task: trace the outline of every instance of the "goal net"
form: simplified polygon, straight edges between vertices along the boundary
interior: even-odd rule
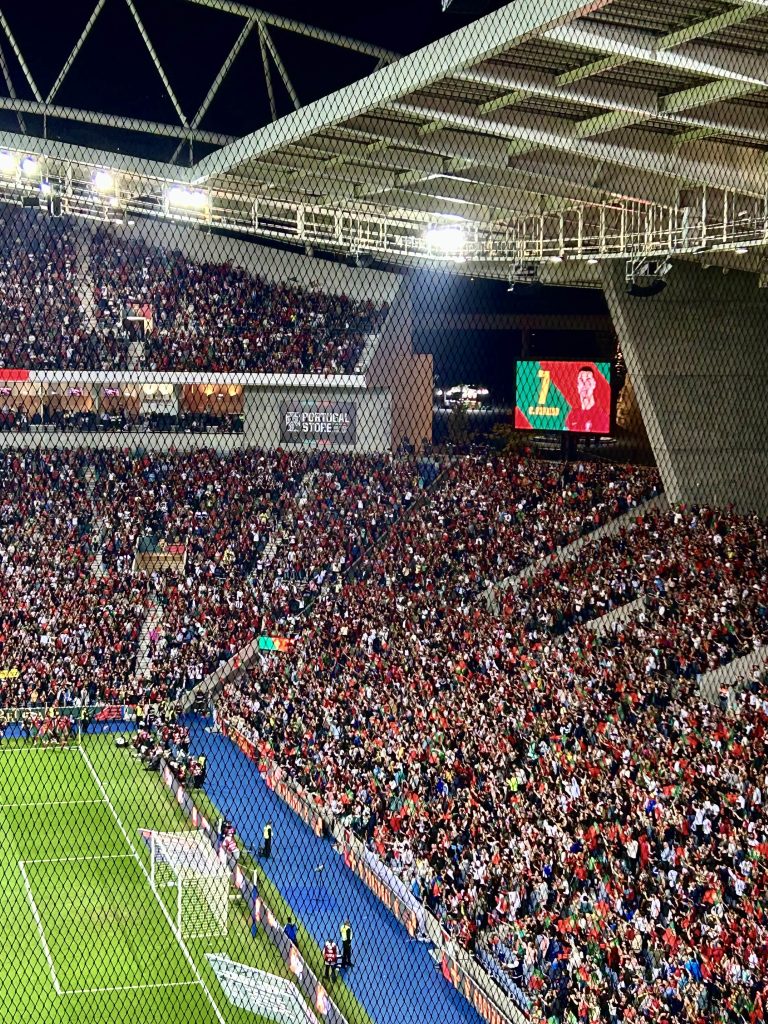
[[[179,935],[183,938],[200,938],[227,935],[230,878],[228,868],[221,863],[207,838],[200,832],[169,833],[141,830],[149,845],[151,864],[151,883],[157,892],[165,890],[173,895],[173,914]]]

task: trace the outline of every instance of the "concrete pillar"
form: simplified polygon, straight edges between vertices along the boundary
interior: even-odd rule
[[[624,263],[606,264],[603,273],[604,290],[653,451],[670,501],[721,505],[732,502],[741,510],[768,514],[768,291],[758,289],[756,275],[734,271],[724,274],[720,268],[703,269],[698,263],[675,262],[665,290],[655,297],[639,298],[626,294]]]

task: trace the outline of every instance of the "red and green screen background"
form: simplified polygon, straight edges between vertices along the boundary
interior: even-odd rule
[[[559,431],[600,434],[609,434],[611,419],[611,364],[607,362],[526,360],[517,362],[515,425],[519,429]],[[593,380],[587,387],[593,393],[584,402],[578,388],[579,373],[587,369],[592,371],[584,375]]]

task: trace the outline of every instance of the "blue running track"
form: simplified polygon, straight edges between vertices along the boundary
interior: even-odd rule
[[[344,981],[377,1024],[483,1024],[482,1018],[440,974],[426,944],[412,940],[407,932],[345,864],[330,842],[319,837],[264,784],[256,766],[232,742],[218,735],[206,734],[199,722],[192,725],[192,751],[208,756],[208,770],[205,791],[220,811],[234,823],[243,842],[254,852],[260,844],[262,826],[270,819],[274,827],[273,856],[260,864],[295,912],[296,916],[320,946],[330,937],[340,945],[339,927],[347,916],[353,926],[353,968],[344,970]]]

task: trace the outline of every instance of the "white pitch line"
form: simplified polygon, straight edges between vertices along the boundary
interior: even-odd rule
[[[44,747],[30,746],[24,746],[8,747],[0,745],[0,753],[4,754],[23,753],[28,755],[35,753],[49,753],[53,751],[63,752],[67,753],[78,749],[73,746],[67,746],[63,747],[57,746]]]
[[[56,974],[53,959],[46,939],[39,912],[33,896],[30,883],[24,865],[24,861],[19,861],[19,868],[23,877],[27,898],[31,907],[38,930],[41,943],[50,971],[52,980],[56,994],[60,996],[62,993]]]
[[[170,982],[139,984],[120,986],[99,987],[79,989],[63,990],[60,994],[64,996],[72,995],[104,993],[151,989],[161,989],[175,987],[180,987],[197,986],[199,983],[195,979],[190,981]]]
[[[134,860],[134,854],[106,854],[104,855],[92,855],[63,857],[59,858],[27,859],[23,862],[26,864],[48,864],[95,861]]]
[[[101,780],[92,763],[85,749],[81,745],[79,749],[90,773],[133,855],[140,867],[173,934],[176,939],[183,954],[196,977],[198,983],[205,993],[213,1009],[219,1024],[227,1024],[211,993],[201,975],[188,949],[176,927],[170,914],[156,890],[152,885],[151,877],[137,851],[129,834],[125,828],[108,795]]]
[[[17,802],[12,802],[0,803],[0,809],[59,807],[94,805],[103,804],[102,800],[92,799],[88,800],[45,801]]]

